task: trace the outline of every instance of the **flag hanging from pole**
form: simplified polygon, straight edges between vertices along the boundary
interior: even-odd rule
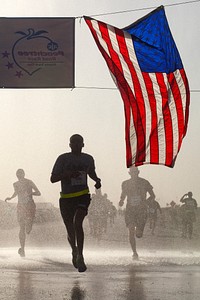
[[[133,165],[137,166],[145,164],[158,164],[173,167],[187,129],[190,97],[188,81],[183,67],[181,59],[169,27],[163,5],[137,21],[126,28],[120,29],[110,25],[86,16],[84,18],[91,31],[95,41],[107,64],[113,78],[121,94],[124,103],[125,117],[126,154],[127,162],[127,168]]]

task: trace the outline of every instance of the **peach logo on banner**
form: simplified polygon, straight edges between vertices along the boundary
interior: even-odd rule
[[[74,22],[73,18],[57,19],[40,19],[35,18],[31,19],[15,19],[15,23],[11,17],[11,19],[0,18],[0,26],[7,21],[8,26],[4,26],[0,28],[0,51],[1,55],[0,66],[0,87],[51,87],[74,87]]]
[[[12,49],[12,57],[16,65],[22,70],[28,74],[31,75],[38,71],[43,67],[46,66],[46,63],[51,64],[55,64],[56,60],[59,55],[64,56],[64,51],[55,52],[58,48],[58,44],[45,35],[49,32],[43,30],[35,32],[34,29],[27,29],[28,33],[19,31],[15,33],[22,35],[15,43]],[[45,49],[38,51],[35,49]]]

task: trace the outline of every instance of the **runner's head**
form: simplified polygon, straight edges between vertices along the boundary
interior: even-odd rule
[[[70,143],[69,145],[72,151],[72,152],[76,153],[80,153],[82,149],[84,146],[84,141],[82,136],[78,134],[75,134],[71,136],[70,139]]]
[[[192,198],[193,195],[192,192],[188,192],[188,197],[191,198]]]
[[[25,177],[25,173],[23,169],[19,169],[16,171],[16,175],[18,179],[23,179]]]
[[[129,168],[129,173],[131,177],[138,177],[139,173],[139,171],[137,167],[133,166]]]

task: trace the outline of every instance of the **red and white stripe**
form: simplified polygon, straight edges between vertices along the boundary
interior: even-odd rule
[[[126,123],[126,136],[127,168],[133,165],[150,164],[160,164],[173,167],[177,155],[187,128],[189,105],[189,89],[186,75],[183,69],[169,74],[163,73],[146,73],[142,72],[139,66],[131,37],[127,32],[90,18],[85,17],[85,20],[91,31],[96,43],[104,58],[108,66],[116,84],[120,91],[124,104]]]

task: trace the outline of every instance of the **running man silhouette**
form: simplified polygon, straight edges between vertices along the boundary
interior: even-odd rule
[[[182,237],[185,238],[187,237],[187,233],[190,240],[192,238],[193,230],[193,224],[196,220],[197,201],[193,198],[193,196],[192,192],[188,192],[188,193],[183,195],[179,201],[184,204],[181,206],[182,218]]]
[[[162,213],[162,211],[160,205],[154,198],[150,198],[150,200],[148,202],[148,213],[149,223],[152,235],[154,235],[155,229],[157,222],[157,211],[159,211],[161,215]]]
[[[5,199],[6,202],[16,197],[17,196],[18,197],[17,212],[17,217],[20,227],[19,236],[20,246],[21,246],[18,251],[18,252],[21,257],[25,257],[25,246],[26,234],[28,234],[31,232],[34,219],[35,218],[36,206],[33,199],[33,196],[40,196],[41,194],[40,192],[34,183],[30,180],[25,178],[25,173],[23,169],[18,169],[16,173],[16,175],[18,179],[18,181],[13,184],[14,190],[14,192],[12,196]]]
[[[87,268],[84,261],[83,252],[84,238],[83,223],[84,219],[87,214],[91,199],[87,181],[87,175],[96,182],[95,187],[97,189],[101,188],[101,181],[96,175],[94,159],[90,154],[82,153],[82,149],[84,146],[84,141],[82,136],[78,134],[75,134],[70,137],[70,144],[71,152],[62,154],[58,157],[54,165],[50,179],[52,183],[61,181],[61,188],[60,199],[59,201],[61,214],[68,234],[68,240],[72,250],[72,262],[75,268],[77,268],[79,272],[84,272]]]
[[[155,195],[153,191],[153,188],[150,183],[146,180],[138,176],[139,175],[139,171],[137,167],[132,167],[128,170],[131,177],[130,179],[123,182],[122,185],[122,190],[120,199],[119,204],[120,207],[123,206],[125,198],[127,198],[127,201],[125,215],[125,223],[128,228],[129,232],[129,239],[130,243],[133,253],[133,259],[138,259],[138,254],[136,250],[136,241],[135,237],[140,238],[142,237],[147,218],[147,201],[151,198],[155,199]],[[147,192],[150,195],[147,199]]]

